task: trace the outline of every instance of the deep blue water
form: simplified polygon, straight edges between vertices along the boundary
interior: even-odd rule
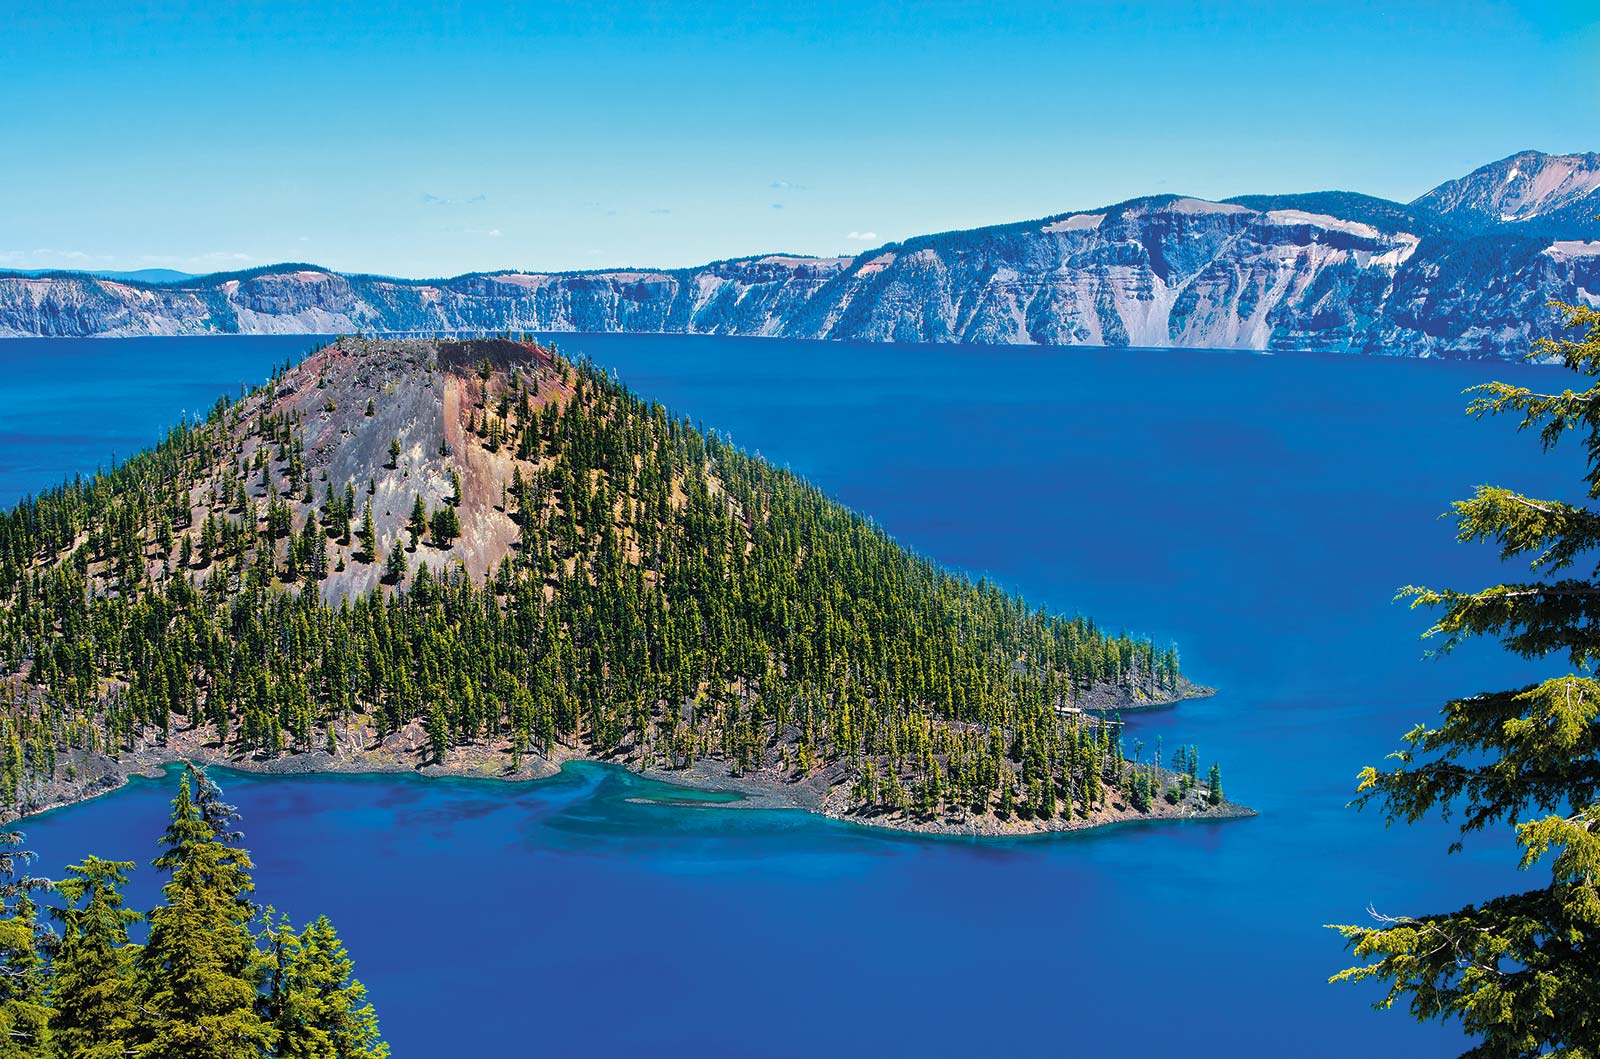
[[[1489,550],[1455,545],[1440,512],[1480,481],[1566,496],[1575,480],[1576,456],[1537,457],[1534,439],[1463,417],[1461,388],[1492,377],[1551,380],[1554,368],[1207,353],[853,345],[658,336],[553,336],[567,352],[586,352],[638,390],[803,473],[928,556],[994,578],[1040,602],[1179,643],[1188,673],[1221,693],[1136,720],[1139,737],[1198,743],[1204,760],[1219,759],[1229,795],[1262,811],[1240,823],[1122,827],[1088,835],[996,842],[898,837],[793,813],[641,803],[654,786],[592,765],[532,786],[393,778],[225,778],[258,861],[260,897],[301,919],[326,910],[347,939],[398,1056],[502,1054],[888,1055],[1090,1054],[1240,1056],[1456,1055],[1465,1043],[1456,1032],[1369,1010],[1372,991],[1324,984],[1345,958],[1326,922],[1360,921],[1369,902],[1390,913],[1446,910],[1519,884],[1505,840],[1479,838],[1451,857],[1443,827],[1394,828],[1345,807],[1356,775],[1448,697],[1528,678],[1541,671],[1484,647],[1423,661],[1425,617],[1389,602],[1399,584],[1471,585],[1498,572]],[[172,420],[307,347],[302,338],[0,342],[0,501],[149,442]],[[171,786],[144,781],[100,800],[31,820],[27,831],[48,872],[88,852],[149,862]],[[157,880],[142,868],[134,892],[148,905]]]

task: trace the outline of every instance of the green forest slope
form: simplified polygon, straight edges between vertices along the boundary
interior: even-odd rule
[[[1203,783],[1193,748],[1178,748],[1165,770],[1125,759],[1113,726],[1082,710],[1164,704],[1199,692],[1180,674],[1175,650],[1104,632],[1088,619],[1051,614],[918,557],[814,487],[637,397],[594,367],[512,340],[444,342],[340,339],[113,470],[43,493],[0,516],[0,797],[15,810],[80,796],[131,768],[181,757],[312,768],[410,768],[512,776],[540,774],[572,756],[615,760],[640,769],[720,775],[750,789],[795,790],[825,810],[905,826],[1062,828],[1145,811],[1191,814],[1227,812],[1215,775]]]

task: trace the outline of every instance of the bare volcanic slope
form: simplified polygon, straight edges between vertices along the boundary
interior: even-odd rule
[[[1029,606],[915,556],[808,484],[639,399],[595,368],[510,339],[440,342],[342,338],[119,467],[28,500],[0,517],[0,795],[11,813],[85,796],[132,772],[184,757],[270,770],[400,770],[529,778],[574,758],[600,759],[894,827],[985,832],[1062,829],[1145,815],[1238,815],[1191,747],[1166,764],[1124,759],[1114,725],[1085,709],[1138,708],[1204,693],[1180,675],[1175,651]]]

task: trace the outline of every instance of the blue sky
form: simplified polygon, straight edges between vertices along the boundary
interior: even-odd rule
[[[0,267],[233,269],[288,259],[414,277],[496,268],[564,269],[629,265],[674,266],[767,251],[834,254],[926,232],[1023,219],[1164,191],[1209,196],[1336,187],[1402,199],[1519,149],[1600,150],[1600,13],[1592,3],[1362,3],[854,3],[594,2],[572,5],[407,2],[62,3],[8,3],[0,39]]]

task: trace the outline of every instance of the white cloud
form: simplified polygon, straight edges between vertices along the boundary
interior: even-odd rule
[[[768,185],[769,189],[784,191],[801,191],[806,190],[805,186],[785,180],[779,179],[773,181]]]
[[[111,254],[49,248],[39,248],[32,250],[0,250],[0,265],[11,268],[101,271],[135,267],[166,267],[181,270],[204,272],[244,266],[255,260],[251,255],[236,251],[217,251],[195,254],[146,254],[130,257]]]
[[[878,239],[877,233],[870,231],[850,231],[845,238],[855,241],[870,242]]]
[[[66,250],[51,248],[37,248],[32,250],[19,249],[0,251],[0,261],[11,267],[79,269],[107,265],[115,260],[114,255],[89,253],[81,250]]]
[[[141,255],[139,260],[142,264],[168,267],[209,268],[220,266],[245,264],[256,260],[251,254],[235,251],[215,251],[206,253],[191,255]]]
[[[486,194],[480,193],[464,199],[452,199],[432,194],[424,191],[420,197],[421,204],[433,206],[452,206],[475,205],[485,202],[487,198]]]

